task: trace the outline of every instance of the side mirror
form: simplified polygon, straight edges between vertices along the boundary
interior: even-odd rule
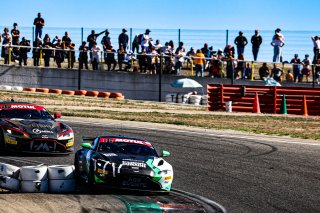
[[[61,118],[62,114],[61,116],[61,113],[55,112],[54,114],[54,118],[57,119],[57,118]]]
[[[82,143],[82,147],[87,149],[91,149],[91,147],[92,147],[90,143]]]
[[[170,156],[170,152],[163,150],[161,153],[161,157],[166,157]]]

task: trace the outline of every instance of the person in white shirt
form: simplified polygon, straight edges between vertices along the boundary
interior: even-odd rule
[[[314,63],[316,62],[319,57],[320,41],[319,37],[317,36],[314,37],[313,35],[311,38],[313,42],[314,46],[314,50],[313,48],[314,53],[314,57],[313,59]]]
[[[150,41],[149,34],[151,32],[148,28],[145,33],[144,35],[143,33],[141,44],[142,50],[146,50],[146,52],[148,52],[149,44]]]
[[[273,62],[277,62],[278,61],[282,62],[281,58],[282,56],[282,48],[285,44],[282,36],[280,35],[282,34],[275,34],[271,43],[271,44],[274,48],[274,51]]]
[[[93,47],[91,48],[92,56],[91,61],[93,70],[98,70],[99,68],[99,54],[101,51],[100,47],[96,45],[98,44],[94,41],[93,43]]]

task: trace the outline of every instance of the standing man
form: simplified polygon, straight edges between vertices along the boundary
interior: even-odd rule
[[[236,44],[237,48],[237,50],[238,56],[244,53],[244,49],[245,47],[248,43],[247,39],[245,39],[247,38],[243,36],[243,32],[241,31],[239,31],[239,36],[236,37],[234,43]]]
[[[314,47],[313,50],[314,54],[313,63],[316,64],[316,60],[317,61],[319,57],[320,41],[319,37],[317,36],[314,37],[313,35],[311,38],[313,42]]]
[[[258,54],[260,45],[262,44],[262,38],[259,33],[259,30],[257,29],[256,28],[255,33],[251,38],[252,47],[252,51],[254,59],[255,62],[257,59]]]
[[[34,24],[36,28],[35,29],[35,41],[38,37],[41,38],[42,38],[42,29],[45,24],[45,22],[43,18],[42,19],[41,14],[39,11],[37,18],[34,19],[34,23],[32,24]]]
[[[107,30],[101,32],[97,34],[96,34],[94,30],[92,30],[90,35],[87,37],[88,47],[90,51],[92,51],[91,50],[94,45],[95,42],[96,44],[96,40],[99,35],[103,34],[103,33],[108,31],[108,29],[105,29]],[[90,58],[92,58],[92,52],[91,52],[90,53]]]
[[[126,35],[127,30],[124,28],[123,27],[122,32],[119,36],[118,38],[119,50],[122,44],[123,49],[126,51],[128,47],[129,42],[129,38],[127,34]]]
[[[204,67],[206,63],[204,54],[202,53],[200,49],[198,49],[196,53],[193,57],[194,59],[195,68],[196,72],[196,75],[198,78],[200,73],[201,77],[204,77]]]

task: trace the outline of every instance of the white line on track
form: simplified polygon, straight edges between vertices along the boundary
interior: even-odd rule
[[[301,139],[295,138],[291,138],[279,136],[274,136],[259,134],[255,134],[235,133],[234,131],[231,133],[227,131],[221,130],[222,131],[216,130],[209,130],[201,129],[189,128],[189,130],[183,130],[178,128],[173,125],[168,125],[168,128],[161,127],[161,124],[156,124],[143,122],[139,122],[121,121],[109,121],[101,122],[91,121],[73,120],[69,119],[63,119],[63,121],[72,123],[81,124],[103,126],[107,127],[110,126],[114,127],[119,126],[120,131],[122,126],[129,129],[146,130],[153,130],[155,131],[160,130],[175,133],[184,133],[189,134],[191,133],[195,135],[202,135],[220,137],[235,139],[242,139],[258,141],[264,142],[268,141],[269,142],[281,143],[303,145],[320,146],[320,141],[316,140]],[[132,124],[134,123],[139,123],[139,127]],[[152,127],[151,125],[156,126],[157,127]],[[187,126],[183,128],[188,128]],[[211,132],[214,131],[214,133]]]

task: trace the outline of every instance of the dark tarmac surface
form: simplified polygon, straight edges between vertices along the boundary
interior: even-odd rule
[[[319,155],[320,147],[318,141],[309,141],[285,138],[269,137],[262,135],[256,137],[241,135],[239,137],[226,133],[217,134],[213,132],[188,128],[183,130],[170,126],[159,128],[155,125],[135,122],[131,124],[118,122],[113,123],[98,120],[94,123],[87,122],[83,123],[75,122],[73,118],[66,118],[68,123],[74,129],[76,137],[75,150],[80,149],[80,136],[94,136],[106,134],[125,135],[148,140],[154,144],[158,151],[167,150],[172,154],[167,159],[174,167],[174,177],[173,188],[186,191],[206,197],[221,204],[230,212],[320,212],[320,162]],[[52,157],[48,156],[34,157],[22,156],[21,158],[49,164],[73,164],[73,155]],[[80,206],[76,211],[82,210]],[[73,194],[70,199],[75,199]]]

